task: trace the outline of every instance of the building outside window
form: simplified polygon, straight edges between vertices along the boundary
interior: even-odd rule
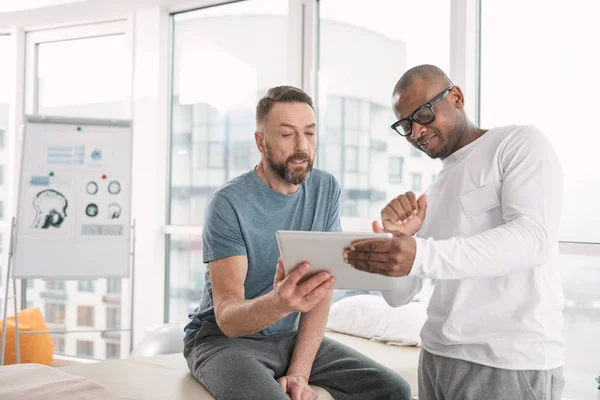
[[[92,327],[94,326],[94,306],[77,306],[77,326]]]
[[[120,347],[121,347],[119,343],[107,343],[106,346],[106,359],[119,359],[120,357]]]
[[[403,171],[404,157],[389,157],[389,179],[390,183],[397,183],[399,184],[403,182]]]
[[[65,354],[65,340],[64,335],[52,335],[52,337],[54,345],[54,353],[57,354]]]
[[[45,322],[60,325],[65,325],[66,305],[63,303],[56,303],[46,302],[44,306],[45,314],[44,312],[45,318]]]
[[[112,307],[107,307],[106,312],[106,325],[107,329],[120,329],[121,321],[120,308]]]
[[[60,291],[65,291],[65,281],[61,280],[47,280],[46,283],[46,289]]]
[[[416,192],[414,193],[421,192],[422,188],[422,175],[419,173],[411,173],[411,185],[412,191]]]
[[[81,340],[77,340],[76,345],[76,353],[78,357],[87,358],[94,358],[94,343],[93,341]]]
[[[83,292],[94,292],[95,290],[95,281],[93,280],[81,280],[77,282],[78,287],[78,291]]]
[[[122,281],[119,279],[107,279],[107,294],[116,294],[120,295],[121,293],[121,289]]]

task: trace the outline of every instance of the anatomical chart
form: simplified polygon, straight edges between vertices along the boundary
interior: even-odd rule
[[[121,212],[125,199],[123,195],[118,171],[112,163],[112,141],[109,136],[94,134],[87,135],[73,134],[57,142],[56,136],[46,135],[44,144],[37,153],[38,158],[35,169],[30,169],[24,194],[26,198],[22,200],[24,223],[20,225],[28,236],[60,236],[64,235],[75,236],[117,236],[122,234],[125,221]]]

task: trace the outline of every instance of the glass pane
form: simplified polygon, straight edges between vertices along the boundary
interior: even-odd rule
[[[356,147],[347,147],[345,150],[345,171],[350,172],[356,172],[358,169],[358,152]]]
[[[559,234],[559,240],[579,242],[600,242],[600,212],[598,212],[600,171],[595,162],[600,144],[600,127],[584,118],[596,115],[600,105],[600,80],[596,79],[598,72],[598,39],[600,31],[597,17],[600,13],[600,3],[578,0],[571,2],[557,2],[508,0],[500,2],[484,1],[482,7],[481,102],[481,125],[486,128],[516,124],[529,124],[537,126],[549,138],[560,158],[564,174],[564,199],[562,224]]]
[[[0,35],[0,68],[0,169],[1,173],[0,192],[0,221],[5,220],[9,213],[4,211],[4,206],[10,194],[7,190],[7,186],[10,182],[11,177],[4,174],[6,170],[9,157],[5,144],[5,140],[8,128],[11,85],[14,80],[13,61],[10,50],[11,46],[11,37],[8,35]],[[4,227],[0,228],[0,318],[3,318],[4,306],[4,301],[5,281],[6,267],[8,260],[8,251],[10,236],[10,228],[8,224]],[[9,309],[13,307],[12,301],[8,303]],[[14,314],[9,311],[9,315]]]
[[[421,190],[422,190],[421,185],[421,174],[417,173],[411,173],[411,177],[412,189],[416,194],[420,194]]]
[[[219,144],[211,143],[209,146],[209,165],[210,169],[216,169],[223,168],[225,163],[224,156],[225,158],[224,148],[223,144]]]
[[[174,235],[170,237],[170,255],[169,259],[170,273],[169,314],[169,322],[181,322],[187,320],[187,314],[195,309],[200,303],[205,281],[205,275],[206,269],[205,265],[202,261],[202,241],[201,236],[178,236]]]
[[[403,173],[403,167],[404,159],[401,157],[389,157],[389,179],[391,183],[402,183]]]
[[[416,158],[421,158],[423,153],[419,150],[414,147],[411,146],[410,149],[410,153],[411,157]]]
[[[342,170],[341,162],[342,158],[341,154],[342,148],[341,146],[333,145],[322,146],[323,151],[327,155],[323,159],[324,163],[321,167],[331,173],[338,173]]]
[[[113,118],[130,118],[129,106],[131,86],[131,72],[127,62],[129,51],[125,34],[114,35],[38,44],[37,50],[37,102],[39,114],[72,117]],[[122,306],[129,308],[128,292],[122,293],[122,287],[129,287],[129,279],[65,280],[27,280],[26,298],[28,307],[40,307],[50,329],[71,331],[107,329],[107,309],[119,309],[119,320],[124,313],[120,312]],[[129,352],[130,332],[86,332],[54,335],[57,354],[105,359],[107,343],[120,346],[120,354],[127,356]],[[120,321],[120,326],[129,329],[130,321]]]
[[[55,115],[75,117],[117,118],[129,118],[128,99],[131,85],[130,70],[127,66],[128,52],[124,34],[38,44],[37,52],[37,113],[41,115]]]
[[[254,0],[219,6],[178,14],[174,18],[174,80],[172,96],[173,112],[172,134],[174,150],[171,167],[170,218],[169,224],[202,224],[203,213],[194,210],[198,197],[203,199],[202,204],[224,182],[253,168],[259,162],[259,154],[254,141],[256,101],[271,87],[287,83],[287,46],[288,18],[287,2],[278,0]],[[192,136],[192,142],[174,141],[187,134]]]
[[[121,306],[129,307],[128,300],[122,296],[122,286],[128,287],[130,279],[103,279],[78,281],[70,280],[44,280],[36,279],[27,281],[27,308],[39,307],[47,325],[50,330],[66,330],[73,331],[130,328],[130,321],[122,319]],[[119,346],[121,354],[125,357],[129,356],[130,336],[128,331],[123,332],[91,332],[59,334],[53,335],[56,355],[81,356],[102,359],[106,358],[105,351],[109,343]],[[93,354],[89,354],[89,345],[80,345],[79,341],[92,342]]]
[[[410,179],[397,178],[400,171],[390,172],[389,157],[404,158],[406,162],[405,169],[428,177],[441,170],[441,162],[424,158],[413,163],[410,156],[411,147],[407,141],[396,134],[391,134],[390,126],[396,119],[391,108],[391,94],[395,84],[405,70],[423,63],[433,63],[449,73],[450,58],[450,0],[437,0],[426,2],[419,2],[407,0],[375,0],[369,2],[368,13],[365,13],[364,2],[351,2],[343,0],[323,0],[318,3],[320,8],[319,67],[319,119],[327,125],[320,132],[320,161],[325,157],[322,151],[324,143],[338,145],[345,156],[344,168],[339,174],[345,190],[353,189],[353,198],[365,199],[354,204],[342,205],[342,217],[354,217],[377,218],[380,211],[388,201],[402,193],[412,189]],[[399,22],[398,15],[428,15],[427,29],[423,29],[422,22],[417,18],[404,18]],[[340,130],[342,141],[329,140],[328,136]],[[377,64],[377,73],[373,73],[373,59],[386,60]],[[356,157],[350,148],[356,146],[360,149]],[[357,54],[368,54],[368,57],[357,57]],[[343,197],[342,202],[352,201],[347,197]],[[358,165],[353,164],[358,157]]]
[[[9,57],[11,53],[11,37],[8,35],[0,35],[0,60],[3,60],[0,63],[0,153],[4,153],[5,145],[5,135],[8,127],[9,105],[11,101],[10,97],[12,81],[14,80],[14,74],[12,66],[13,62],[12,57]],[[4,166],[5,164],[6,157],[2,157],[1,165]],[[0,198],[5,199],[4,193]]]
[[[565,357],[564,374],[567,383],[562,397],[570,399],[595,399],[598,391],[594,378],[600,374],[599,366],[600,354],[600,302],[600,257],[596,256],[570,255],[561,254],[559,259],[562,273],[566,305],[564,313],[564,322],[563,333],[565,340]]]
[[[76,354],[78,357],[85,358],[94,358],[94,343],[93,341],[83,340],[77,340],[76,349]]]
[[[95,311],[93,306],[77,306],[77,325],[81,327],[94,327],[94,311]]]

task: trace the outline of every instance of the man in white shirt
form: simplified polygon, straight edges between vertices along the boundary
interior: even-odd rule
[[[355,242],[345,253],[346,262],[359,270],[398,277],[395,291],[382,293],[389,304],[397,307],[408,303],[421,290],[423,277],[437,280],[428,309],[428,318],[421,332],[423,346],[419,369],[419,399],[495,399],[560,399],[564,385],[562,374],[563,352],[562,333],[564,300],[558,265],[552,261],[557,249],[557,233],[562,207],[562,169],[552,145],[540,131],[530,126],[511,126],[482,130],[469,121],[464,109],[465,100],[462,92],[437,66],[423,65],[407,71],[397,83],[393,95],[393,108],[398,121],[391,126],[411,144],[433,158],[441,159],[444,167],[436,180],[418,200],[411,191],[394,199],[382,210],[383,228],[395,234],[392,239]],[[381,227],[374,221],[373,230],[380,231]]]

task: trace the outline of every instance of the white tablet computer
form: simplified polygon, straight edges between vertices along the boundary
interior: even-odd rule
[[[311,265],[311,269],[307,275],[311,275],[321,271],[327,271],[336,278],[335,289],[376,290],[392,290],[394,285],[394,278],[387,277],[358,270],[343,262],[344,249],[349,247],[351,243],[357,240],[375,238],[392,238],[390,233],[365,233],[331,232],[293,231],[276,231],[276,237],[287,276],[299,263],[306,262]]]

